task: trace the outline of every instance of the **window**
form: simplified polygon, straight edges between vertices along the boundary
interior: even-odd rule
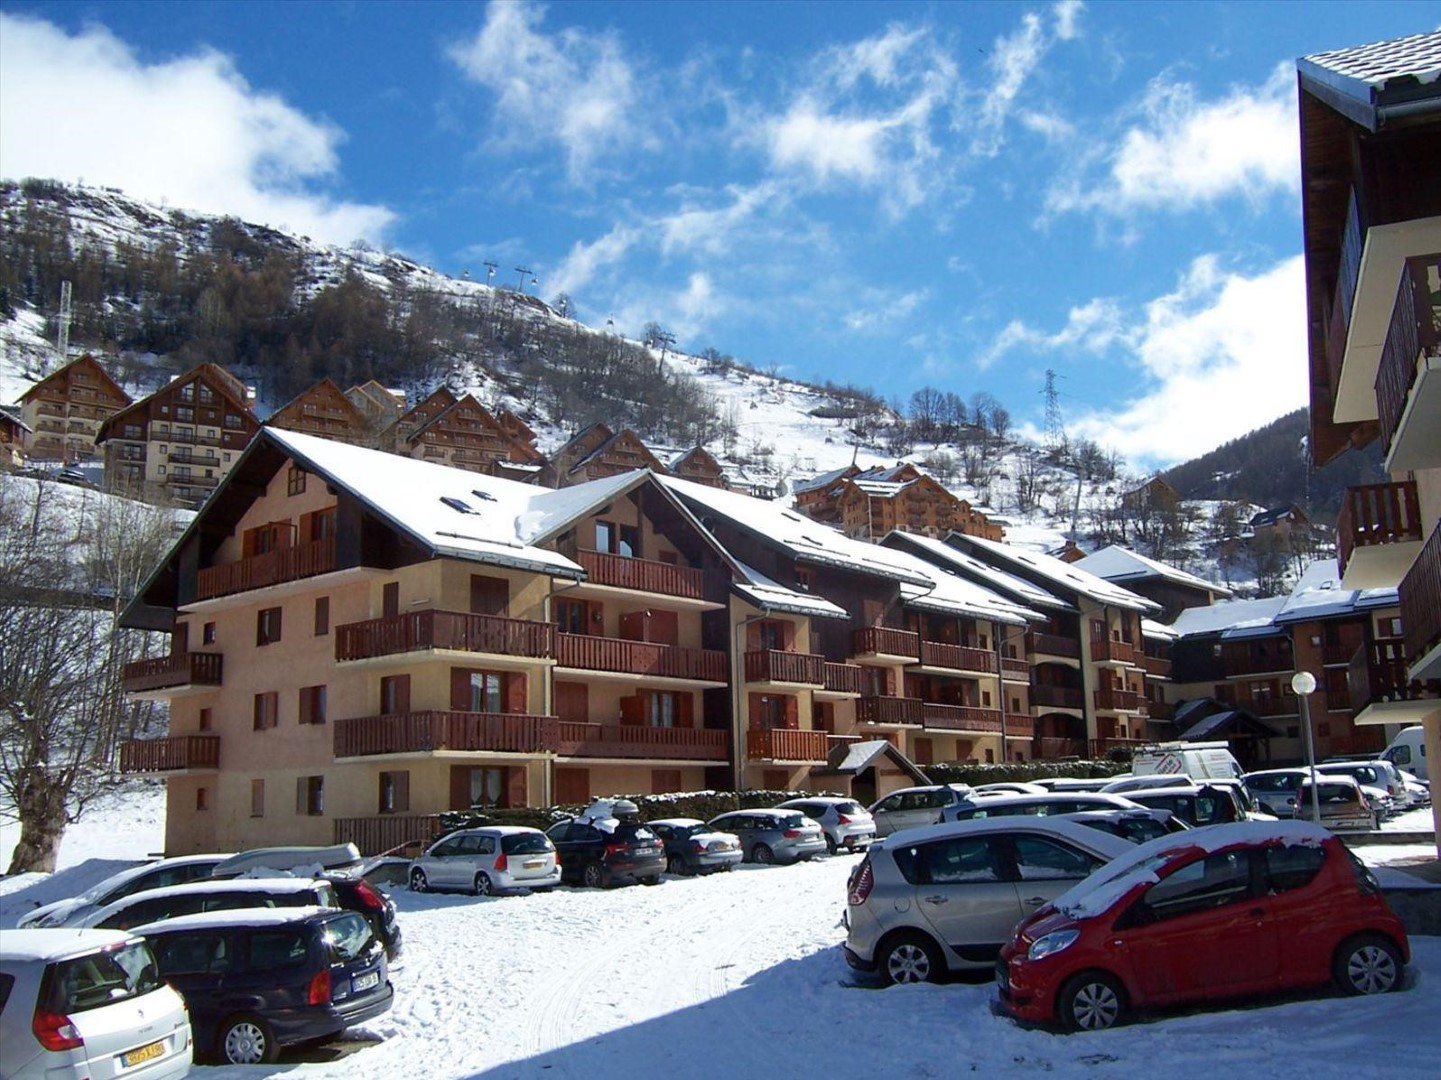
[[[287,492],[289,496],[296,496],[304,493],[306,489],[306,471],[298,466],[292,464],[288,470],[287,483]]]
[[[557,599],[555,603],[555,624],[561,632],[576,634],[589,634],[589,616],[590,606],[585,601],[562,599]]]
[[[193,423],[195,419],[195,411],[193,407],[189,406],[177,406],[175,409],[175,419],[180,422]]]
[[[297,778],[296,813],[305,816],[322,816],[324,811],[323,776],[305,776]]]
[[[253,710],[253,730],[263,730],[276,727],[278,723],[278,692],[271,691],[254,695]]]
[[[196,391],[196,386],[193,382],[180,388],[179,392],[179,396],[182,401],[191,402],[195,401]]]
[[[277,607],[260,610],[257,615],[256,646],[263,646],[281,641],[281,621],[282,609]]]
[[[382,771],[379,776],[379,801],[378,812],[382,814],[403,813],[409,811],[409,771]]]
[[[1324,851],[1318,847],[1297,846],[1269,847],[1263,849],[1263,855],[1268,891],[1273,894],[1303,887],[1311,883],[1320,872],[1326,857]]]
[[[328,597],[317,597],[314,603],[314,636],[323,636],[328,634],[330,617]]]
[[[242,429],[244,425],[242,417],[236,414],[227,413],[224,418],[224,427],[232,429]]]
[[[475,767],[469,771],[469,787],[470,807],[498,807],[502,805],[506,794],[505,775],[506,771],[504,767]]]
[[[263,779],[252,779],[250,783],[250,817],[264,817],[265,792],[265,783]]]
[[[1087,876],[1100,865],[1099,861],[1077,850],[1042,837],[1017,835],[1013,840],[1015,857],[1019,876],[1022,881],[1049,880],[1079,880]]]
[[[470,693],[469,712],[500,713],[505,711],[505,678],[502,674],[493,672],[470,672]]]
[[[213,622],[206,622],[203,627],[202,639],[204,644],[209,645],[215,644],[216,640],[216,624]]]
[[[1156,919],[1167,919],[1226,905],[1246,898],[1250,890],[1250,868],[1247,853],[1243,851],[1208,855],[1183,866],[1149,889],[1142,901]]]
[[[301,688],[299,692],[299,724],[326,724],[327,688],[324,684]]]
[[[382,678],[380,686],[380,710],[382,715],[391,715],[409,712],[410,686],[410,676],[406,675],[387,676]]]
[[[646,721],[650,727],[672,728],[676,726],[681,710],[679,699],[680,695],[676,692],[652,692],[646,696]]]
[[[955,838],[896,850],[895,859],[898,867],[908,882],[913,885],[998,882],[1003,881],[998,854],[991,841],[984,838]]]
[[[596,521],[596,549],[601,552],[613,552],[616,544],[616,527],[614,523],[603,521]]]
[[[786,624],[776,620],[765,620],[757,623],[755,629],[755,638],[759,651],[783,651],[786,647]]]
[[[814,592],[815,578],[814,570],[808,567],[796,566],[794,573],[794,582],[797,589],[804,592]]]
[[[211,708],[206,707],[199,710],[199,731],[206,732],[212,730],[213,720],[213,713]]]
[[[200,787],[196,789],[195,808],[197,812],[203,812],[209,810],[208,799],[208,789],[205,787]]]

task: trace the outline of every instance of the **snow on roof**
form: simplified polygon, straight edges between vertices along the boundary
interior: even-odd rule
[[[772,610],[808,616],[835,618],[850,618],[846,610],[819,596],[786,588],[744,563],[737,563],[737,568],[745,580],[734,584],[735,591],[763,610]]]
[[[1059,587],[1087,597],[1098,603],[1144,612],[1160,611],[1160,605],[1094,574],[1050,556],[1020,549],[1013,545],[992,541],[979,537],[952,533],[952,535],[984,556],[1028,568]]]
[[[1338,565],[1335,559],[1314,560],[1306,569],[1276,619],[1278,624],[1330,617],[1339,617],[1374,608],[1399,604],[1399,594],[1396,588],[1352,590],[1342,588],[1339,578]]]
[[[91,951],[98,951],[106,946],[128,941],[133,937],[132,933],[123,930],[59,928],[7,929],[0,942],[0,953],[6,960],[23,961],[37,961],[59,959]]]
[[[919,553],[925,560],[964,576],[1002,594],[1007,594],[1020,604],[1031,609],[1075,611],[1074,605],[1032,583],[947,544],[940,540],[909,533],[894,531],[883,542],[884,548],[899,544],[902,549]]]
[[[1224,601],[1209,606],[1184,609],[1171,624],[1172,631],[1180,637],[1262,630],[1275,633],[1274,619],[1286,603],[1287,597],[1268,597],[1257,599]]]
[[[1024,626],[1030,620],[1045,621],[1046,615],[1012,601],[994,591],[899,548],[880,548],[901,565],[908,566],[929,579],[931,584],[924,586],[903,583],[900,587],[901,600],[908,606],[991,620],[1012,625]]]
[[[1143,638],[1152,638],[1173,641],[1179,636],[1172,628],[1149,619],[1143,618],[1141,624]]]
[[[823,488],[833,485],[838,481],[848,472],[850,467],[848,466],[820,474],[807,480],[795,482],[792,489],[793,493],[800,493]]]
[[[198,913],[160,920],[134,928],[131,933],[141,936],[181,930],[199,930],[241,926],[247,927],[284,925],[302,921],[317,915],[343,913],[342,909],[313,906],[274,908],[242,908]]]
[[[1227,587],[1201,578],[1118,545],[1111,545],[1076,561],[1072,565],[1110,581],[1116,582],[1161,578],[1183,586],[1207,591],[1219,597],[1230,597],[1233,591]]]

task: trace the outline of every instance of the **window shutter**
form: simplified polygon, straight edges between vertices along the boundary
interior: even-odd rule
[[[557,716],[563,721],[574,722],[585,722],[589,721],[588,700],[588,686],[582,683],[556,682],[555,687],[555,708]]]
[[[382,590],[382,617],[391,618],[399,615],[399,582],[390,582],[383,585]]]
[[[753,693],[748,696],[748,725],[750,729],[755,730],[761,729],[764,725],[763,720],[763,696]]]
[[[746,630],[746,651],[759,651],[760,647],[760,625],[756,622],[752,622],[747,625]]]
[[[693,694],[688,692],[681,692],[676,695],[678,702],[677,713],[677,726],[689,728],[694,726]]]
[[[308,544],[314,540],[316,512],[308,512],[300,515],[299,525],[300,542]]]
[[[472,707],[471,692],[471,673],[470,669],[452,668],[451,675],[450,708],[456,711],[470,711]]]
[[[507,712],[515,714],[523,714],[527,712],[527,675],[519,671],[506,674],[505,683],[506,705]]]
[[[783,650],[789,652],[794,652],[796,648],[796,626],[794,622],[788,620],[781,623]]]
[[[394,804],[396,812],[409,812],[409,770],[404,770],[393,773],[394,781]]]
[[[295,810],[298,815],[302,815],[306,813],[308,808],[307,799],[307,778],[302,776],[296,778],[296,803]]]
[[[522,766],[512,766],[507,768],[506,799],[506,805],[510,807],[523,807],[527,805],[527,769]]]
[[[450,792],[449,809],[454,810],[465,810],[470,808],[470,779],[471,767],[464,765],[452,765],[450,771]]]
[[[799,726],[798,715],[798,699],[794,696],[786,696],[784,699],[784,707],[785,727],[791,729],[797,729]]]
[[[640,725],[643,721],[643,709],[644,699],[638,694],[620,699],[621,723],[625,725]]]

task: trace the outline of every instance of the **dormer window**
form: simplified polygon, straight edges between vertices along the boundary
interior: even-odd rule
[[[480,500],[493,503],[498,501],[495,497],[489,493],[474,488],[471,493]]]
[[[463,500],[455,497],[447,496],[441,496],[439,500],[451,508],[463,514],[473,514],[477,513]]]

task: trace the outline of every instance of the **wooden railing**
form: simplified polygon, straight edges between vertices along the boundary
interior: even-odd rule
[[[926,728],[950,731],[969,731],[987,733],[997,733],[1001,730],[1000,711],[996,709],[967,706],[960,706],[926,702],[922,706],[923,723]]]
[[[576,552],[575,559],[586,571],[590,582],[683,598],[700,599],[704,597],[704,573],[700,570],[667,563],[587,550]]]
[[[412,856],[417,855],[442,831],[442,815],[408,815],[396,814],[353,818],[338,818],[334,820],[333,839],[336,844],[354,843],[363,856],[371,856],[408,849],[402,853]]]
[[[1061,635],[1036,632],[1027,634],[1027,648],[1029,653],[1058,656],[1079,659],[1081,655],[1080,644],[1076,639]]]
[[[1079,758],[1085,756],[1087,751],[1087,742],[1083,739],[1041,736],[1033,739],[1033,749],[1035,757],[1039,759]]]
[[[555,639],[555,656],[560,667],[721,682],[727,682],[727,657],[724,651],[674,646],[595,636],[558,633]]]
[[[1029,693],[1029,701],[1033,706],[1084,709],[1084,693],[1082,688],[1032,684]]]
[[[1028,716],[1008,713],[1005,719],[1005,731],[1008,739],[1032,739],[1034,732],[1034,719]]]
[[[559,753],[564,756],[662,760],[689,759],[715,761],[728,761],[730,746],[729,731],[715,729],[559,721]]]
[[[431,649],[539,658],[553,655],[555,630],[549,623],[431,609],[419,611],[337,626],[335,637],[335,656],[337,661],[350,661]]]
[[[210,735],[185,735],[162,738],[129,740],[120,744],[120,771],[127,774],[160,772],[193,769],[219,769],[220,736]]]
[[[1140,659],[1141,665],[1148,675],[1159,678],[1170,678],[1173,663],[1170,658],[1145,654]]]
[[[1030,662],[1024,658],[1003,657],[1001,661],[1001,669],[1003,677],[1010,680],[1028,681],[1030,672]]]
[[[1403,268],[1387,334],[1380,357],[1375,385],[1380,432],[1384,448],[1390,449],[1404,412],[1407,398],[1415,381],[1419,355],[1435,356],[1441,353],[1441,311],[1432,302],[1428,279],[1429,271],[1441,268],[1441,253],[1409,258]]]
[[[771,650],[749,652],[745,653],[745,677],[747,682],[769,682],[803,684],[823,686],[825,681],[825,661],[823,656]]]
[[[333,571],[336,567],[336,551],[334,538],[280,549],[232,562],[199,569],[197,581],[197,599],[209,599],[305,578]]]
[[[1380,639],[1358,649],[1348,664],[1348,702],[1343,708],[1353,708],[1358,711],[1375,702],[1420,700],[1441,697],[1441,680],[1412,681],[1408,679],[1408,667],[1405,656],[1404,639]]]
[[[827,760],[828,736],[826,732],[794,729],[752,729],[747,732],[747,759],[759,759],[819,763]]]
[[[1141,693],[1115,688],[1103,688],[1094,690],[1095,708],[1099,710],[1126,711],[1138,711],[1144,709],[1146,700]]]
[[[1329,756],[1342,756],[1363,759],[1373,757],[1385,748],[1386,740],[1383,726],[1363,726],[1354,729],[1350,734],[1330,736],[1326,749]]]
[[[1406,659],[1409,664],[1416,664],[1433,648],[1441,644],[1441,524],[1439,522],[1400,584],[1400,600]]]
[[[918,698],[883,696],[863,696],[856,703],[856,719],[863,723],[921,725],[923,721],[923,702]]]
[[[823,669],[823,688],[828,691],[839,693],[861,694],[863,690],[864,669],[860,666],[842,663],[826,662]]]
[[[948,669],[994,673],[998,670],[996,654],[988,650],[946,643],[922,640],[921,646],[920,664]]]
[[[557,720],[553,717],[519,714],[478,713],[449,711],[422,711],[342,719],[334,723],[333,751],[336,758],[384,754],[425,753],[442,750],[461,751],[491,751],[534,754],[555,752],[558,744]]]
[[[918,658],[920,654],[919,635],[913,632],[882,627],[867,627],[854,630],[852,636],[852,655],[856,656],[878,654]]]
[[[1129,664],[1139,666],[1140,662],[1141,650],[1131,643],[1108,639],[1092,639],[1091,644],[1092,661],[1105,661]]]
[[[1422,540],[1422,530],[1416,483],[1408,481],[1353,486],[1346,490],[1337,523],[1337,548],[1340,571],[1344,576],[1346,567],[1357,548]]]
[[[223,682],[223,653],[188,652],[174,655],[131,662],[124,666],[122,678],[123,688],[128,694],[190,685],[203,686],[221,686]]]

